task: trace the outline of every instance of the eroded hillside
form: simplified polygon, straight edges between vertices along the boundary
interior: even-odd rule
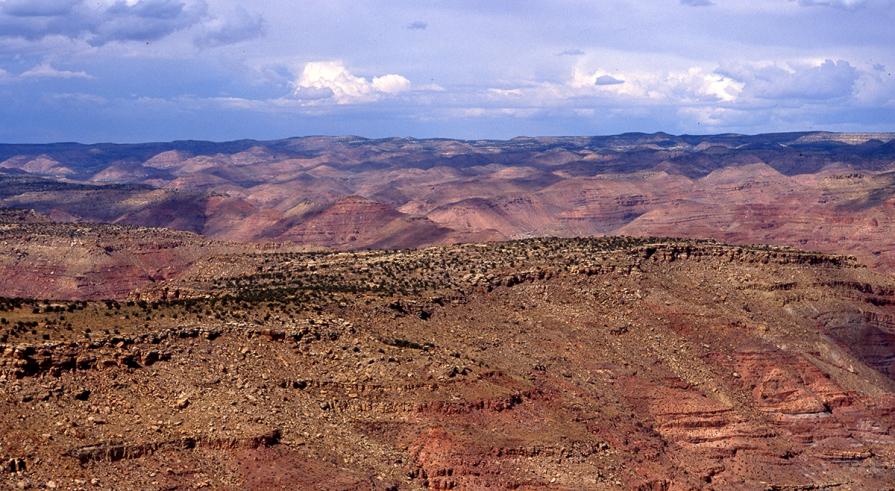
[[[31,211],[0,209],[0,295],[10,297],[92,300],[127,297],[134,289],[154,284],[176,276],[200,259],[220,254],[265,250],[269,248],[287,251],[298,251],[306,248],[279,244],[250,245],[210,240],[198,235],[174,230],[105,224],[52,222],[49,217]]]
[[[543,239],[389,252],[325,253],[230,253],[202,259],[179,276],[133,294],[128,302],[3,301],[0,413],[0,456],[6,485],[52,485],[60,488],[425,489],[534,488],[557,489],[883,489],[895,480],[895,281],[859,265],[854,259],[771,247],[735,247],[708,241],[611,238],[603,239]]]
[[[857,256],[866,264],[889,272],[895,268],[895,135],[888,133],[843,134],[814,132],[758,135],[709,135],[629,134],[601,137],[555,137],[517,138],[507,141],[392,138],[373,140],[355,137],[310,137],[262,142],[250,140],[222,143],[188,141],[131,145],[0,145],[0,206],[37,209],[57,220],[103,222],[189,231],[217,240],[254,242],[281,241],[346,250],[369,248],[402,248],[452,243],[516,239],[541,236],[666,235],[715,239],[738,244],[768,243]]]

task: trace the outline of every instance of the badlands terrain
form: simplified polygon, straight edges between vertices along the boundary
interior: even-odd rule
[[[474,141],[311,137],[269,142],[181,142],[131,145],[0,145],[0,489],[511,489],[764,490],[895,489],[895,134],[794,133],[769,135],[674,136],[665,134]]]
[[[517,138],[505,141],[467,141],[443,139],[367,139],[355,137],[307,137],[274,141],[182,142],[125,145],[97,144],[0,145],[0,206],[39,210],[56,221],[86,221],[168,228],[197,233],[211,239],[248,242],[278,241],[340,249],[393,248],[551,236],[567,237],[616,235],[712,238],[737,244],[775,244],[841,254],[854,254],[871,267],[895,268],[895,134],[844,134],[816,132],[757,135],[674,136],[662,133],[590,137]]]

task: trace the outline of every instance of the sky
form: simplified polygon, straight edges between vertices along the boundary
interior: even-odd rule
[[[378,1],[349,0],[0,0],[0,142],[129,142],[198,139],[270,139],[308,135],[446,137],[470,139],[544,135],[601,135],[632,131],[700,134],[822,130],[839,131],[895,131],[895,0],[400,0]]]

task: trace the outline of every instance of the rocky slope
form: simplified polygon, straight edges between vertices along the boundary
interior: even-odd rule
[[[609,238],[605,239],[544,239],[387,252],[233,253],[202,258],[175,278],[133,294],[130,302],[67,303],[4,301],[0,353],[0,483],[66,489],[483,489],[887,489],[895,478],[895,281],[848,258],[780,248],[729,246],[709,241]]]
[[[165,229],[155,229],[103,224],[53,222],[49,217],[29,211],[0,209],[0,296],[14,297],[62,299],[93,299],[124,298],[134,290],[174,277],[202,258],[219,254],[255,251],[270,248],[298,251],[304,248],[274,244],[259,246],[214,241],[195,234]]]

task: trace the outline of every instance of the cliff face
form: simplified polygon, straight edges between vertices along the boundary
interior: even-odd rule
[[[737,247],[706,241],[615,239],[546,239],[389,252],[328,253],[238,252],[201,259],[183,273],[141,293],[141,299],[177,296],[179,300],[159,303],[4,304],[0,372],[4,380],[0,411],[0,455],[7,468],[0,480],[39,484],[51,479],[63,486],[82,480],[105,488],[182,486],[296,488],[475,489],[489,487],[568,489],[821,489],[840,486],[879,490],[895,481],[895,281],[848,258],[772,247]]]

